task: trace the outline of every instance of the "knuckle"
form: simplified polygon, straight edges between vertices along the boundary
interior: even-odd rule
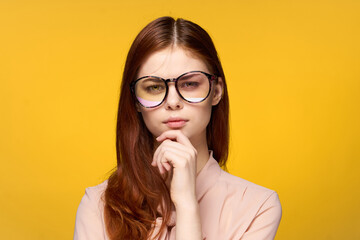
[[[168,151],[164,151],[163,157],[164,156],[163,160],[167,160],[165,159],[169,158],[169,152]]]

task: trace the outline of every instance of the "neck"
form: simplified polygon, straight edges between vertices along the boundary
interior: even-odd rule
[[[206,137],[206,132],[205,134],[201,134],[200,139],[192,140],[191,138],[191,141],[193,145],[197,151],[197,174],[199,173],[206,164],[209,158],[209,154],[207,142]]]

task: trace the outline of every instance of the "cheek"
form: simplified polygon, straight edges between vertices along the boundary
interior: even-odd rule
[[[141,112],[142,117],[145,124],[148,130],[155,136],[161,135],[160,134],[161,132],[159,131],[158,124],[157,114],[156,114],[152,112],[142,111],[144,112]]]
[[[197,122],[196,127],[200,130],[205,130],[210,121],[212,109],[211,103],[207,103],[206,106],[201,107],[203,108],[196,109],[195,113],[194,111],[194,116],[196,116],[194,120]]]
[[[212,108],[211,104],[210,106],[208,106],[207,110],[206,108],[203,114],[203,124],[205,125],[205,129],[206,128],[210,121],[212,109]]]

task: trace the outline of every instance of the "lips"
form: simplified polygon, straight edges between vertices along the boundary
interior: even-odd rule
[[[181,127],[185,126],[188,121],[188,120],[180,118],[174,117],[176,118],[170,118],[162,123],[166,124],[169,128],[175,128],[173,129],[179,128],[183,128]]]

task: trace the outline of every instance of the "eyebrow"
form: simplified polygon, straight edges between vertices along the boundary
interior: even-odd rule
[[[164,81],[160,78],[155,76],[144,76],[143,78],[143,82],[151,82],[149,81],[154,82],[160,82]]]
[[[197,73],[190,72],[188,73],[187,74],[182,76],[181,78],[185,80],[186,80],[193,77],[195,75],[197,75]]]

